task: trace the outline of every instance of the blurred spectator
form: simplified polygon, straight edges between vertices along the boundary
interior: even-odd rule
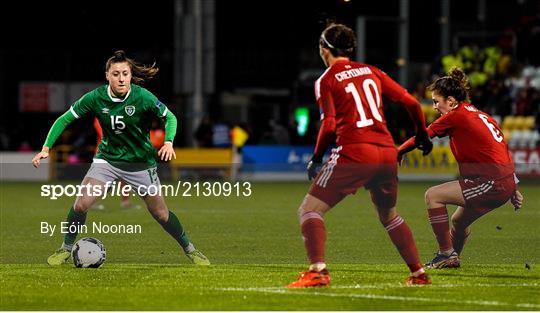
[[[272,136],[277,144],[280,145],[286,145],[290,144],[290,139],[288,130],[285,127],[278,123],[273,119],[272,118],[269,122],[270,128],[271,128]]]
[[[536,12],[531,12],[531,16],[522,16],[518,24],[514,27],[517,39],[516,52],[517,56],[521,62],[535,66],[540,66],[540,15],[538,11],[540,11],[540,4],[537,3]]]
[[[269,145],[288,145],[291,143],[290,139],[289,130],[282,125],[278,123],[273,119],[271,119],[266,126],[265,126],[260,139],[260,144]]]
[[[515,115],[525,115],[529,102],[529,94],[528,89],[524,88],[522,89],[521,89],[515,102]]]
[[[307,133],[302,136],[298,133],[298,123],[294,118],[292,115],[289,119],[289,122],[287,130],[289,134],[290,142],[290,144],[295,145],[302,145],[303,143],[303,138],[306,137]]]
[[[414,89],[411,94],[418,100],[422,103],[425,99],[429,98],[430,95],[428,95],[427,88],[427,82],[421,81],[419,81],[416,85]]]
[[[203,117],[195,133],[196,146],[200,147],[212,147],[213,145],[213,127],[209,117],[205,116],[206,117]]]
[[[152,121],[152,124],[150,132],[150,141],[153,147],[158,150],[164,145],[165,141],[165,131],[162,126],[159,120],[156,119]]]
[[[267,125],[265,125],[262,131],[262,133],[258,142],[258,144],[265,145],[273,145],[277,144],[274,137],[273,138],[273,133],[272,129],[268,123]]]
[[[231,146],[231,142],[230,127],[224,122],[219,120],[213,124],[212,129],[212,142],[214,147],[229,147]]]
[[[20,152],[29,152],[33,151],[33,150],[29,143],[26,140],[20,143],[18,150]]]
[[[0,126],[0,150],[8,150],[10,142],[9,141],[9,136],[4,126]]]
[[[150,130],[150,141],[154,148],[158,149],[158,150],[164,145],[165,139],[165,132],[163,129],[159,128],[155,128],[155,129]]]
[[[511,113],[511,99],[509,95],[509,89],[505,86],[503,81],[494,79],[488,83],[487,87],[485,90],[486,95],[485,100],[486,111],[492,115],[505,116]]]

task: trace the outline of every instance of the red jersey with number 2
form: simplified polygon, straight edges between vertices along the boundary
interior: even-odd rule
[[[359,143],[368,143],[381,146],[394,146],[394,141],[386,126],[383,110],[382,95],[386,96],[390,101],[399,102],[403,96],[407,94],[407,91],[382,71],[373,66],[351,61],[338,61],[326,70],[320,78],[315,82],[315,94],[321,113],[321,120],[327,117],[334,117],[336,121],[336,142],[338,146]]]
[[[480,177],[491,178],[500,178],[514,174],[514,165],[502,132],[497,123],[491,116],[479,110],[471,104],[467,103],[462,103],[455,109],[443,115],[433,122],[429,127],[429,132],[439,137],[449,136],[451,150],[459,165],[461,175],[466,178],[476,178]]]

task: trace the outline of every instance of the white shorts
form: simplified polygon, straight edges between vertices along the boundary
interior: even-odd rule
[[[160,187],[160,181],[157,172],[157,167],[153,167],[146,170],[132,172],[119,169],[106,162],[105,160],[99,159],[95,159],[85,177],[89,177],[100,181],[104,183],[121,180],[132,186],[134,190],[148,190],[149,186]]]

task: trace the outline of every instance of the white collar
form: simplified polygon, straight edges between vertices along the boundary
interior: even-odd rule
[[[129,97],[131,90],[131,86],[127,93],[124,97],[123,99],[118,98],[113,96],[112,94],[110,85],[108,85],[107,88],[107,93],[112,102],[123,102]]]

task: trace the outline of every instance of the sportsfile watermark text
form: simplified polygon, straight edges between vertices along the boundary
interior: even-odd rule
[[[179,181],[174,185],[169,184],[157,185],[141,185],[136,188],[128,184],[120,184],[115,181],[100,185],[73,185],[45,184],[41,186],[41,196],[46,197],[52,200],[56,200],[61,197],[88,196],[96,197],[104,199],[110,196],[137,195],[142,197],[151,196],[171,196],[194,197],[250,197],[252,194],[252,186],[250,182],[195,182]]]

